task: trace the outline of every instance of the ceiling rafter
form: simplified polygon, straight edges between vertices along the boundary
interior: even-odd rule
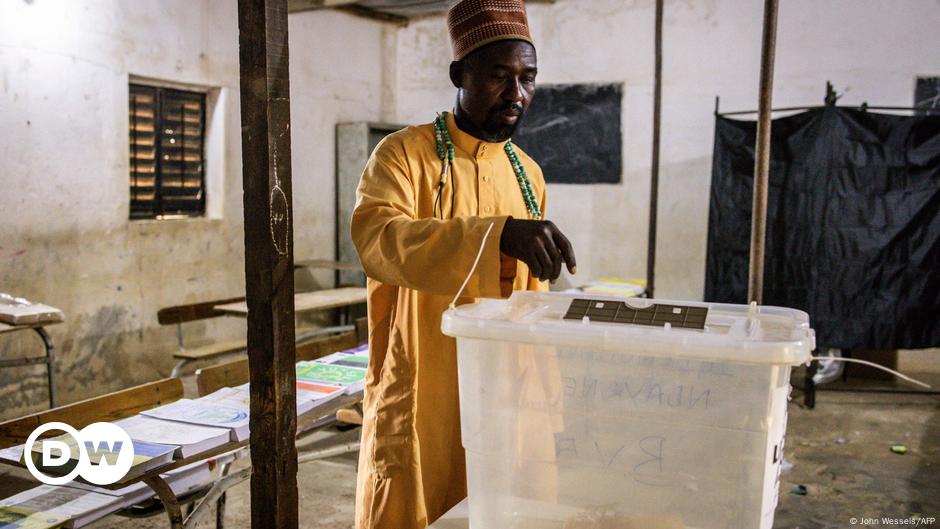
[[[449,7],[454,4],[457,0],[288,0],[289,13],[298,13],[308,11],[326,9],[334,9],[362,17],[383,22],[401,25],[406,25],[412,20],[439,15],[446,12]],[[557,0],[527,0],[527,4],[553,4]]]

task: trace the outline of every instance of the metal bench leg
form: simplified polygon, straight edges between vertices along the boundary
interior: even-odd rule
[[[334,457],[348,453],[358,451],[360,448],[360,443],[357,439],[357,441],[350,442],[310,452],[298,457],[298,465],[312,461]]]
[[[188,364],[189,360],[185,359],[178,362],[176,366],[171,370],[170,378],[179,378],[181,372],[184,366]]]
[[[216,503],[216,529],[224,529],[224,521],[226,501],[226,492],[223,491],[220,495]],[[220,469],[220,476],[224,477],[228,475],[232,462],[225,462]]]
[[[222,477],[214,483],[209,491],[199,502],[193,511],[186,520],[186,527],[194,527],[199,520],[208,510],[210,505],[218,501],[227,489],[244,481],[250,478],[251,472],[251,467],[246,467],[233,474]],[[217,514],[217,523],[219,522],[219,518]]]
[[[176,331],[179,351],[184,351],[185,349],[183,340],[183,336],[182,325],[179,321],[176,326]]]
[[[44,343],[46,354],[47,376],[49,400],[50,409],[55,408],[56,404],[56,393],[54,379],[54,348],[52,339],[43,327],[35,327],[34,330],[40,337]]]
[[[185,352],[183,337],[182,325],[179,321],[176,326],[176,330],[178,345],[178,349],[180,353]],[[177,363],[171,372],[170,378],[179,378],[181,372],[183,367],[189,362],[185,359]]]
[[[224,529],[225,506],[226,504],[226,493],[222,493],[216,503],[217,504],[216,519],[216,529]]]
[[[159,476],[154,476],[143,480],[156,494],[163,504],[165,510],[169,519],[171,529],[183,529],[183,517],[178,500],[174,493],[165,481]]]

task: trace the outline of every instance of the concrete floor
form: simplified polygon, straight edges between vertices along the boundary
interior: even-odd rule
[[[884,526],[880,517],[907,518],[913,516],[940,517],[940,396],[929,396],[819,391],[815,410],[803,408],[801,391],[794,390],[790,411],[785,460],[794,466],[781,475],[780,498],[774,527],[780,529],[837,529],[859,527],[865,518],[878,518],[877,522],[866,526]],[[300,526],[306,529],[347,529],[352,527],[357,455],[352,454],[328,461],[306,463],[299,468]],[[902,371],[940,388],[940,349],[927,352],[903,352],[900,362]],[[250,527],[249,487],[247,482],[230,489],[225,522],[230,529]],[[89,526],[96,529],[154,529],[167,527],[165,516],[161,515],[146,519],[126,519],[112,516]],[[0,468],[0,494],[9,495],[29,483],[17,469]],[[858,380],[834,385],[851,387],[874,386],[885,387],[886,384]],[[892,453],[889,446],[903,443],[909,450],[904,456]],[[807,492],[805,496],[789,493],[797,485],[805,485]],[[198,528],[214,528],[214,512]],[[793,377],[794,385],[801,384],[802,376],[798,371]],[[940,527],[939,521],[918,527]]]

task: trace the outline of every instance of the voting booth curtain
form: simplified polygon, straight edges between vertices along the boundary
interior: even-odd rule
[[[940,346],[940,116],[898,116],[828,106],[773,120],[763,304],[798,308],[809,313],[819,346],[855,349],[918,348]],[[746,303],[747,295],[756,123],[719,117],[716,123],[708,234],[705,300],[715,302]]]

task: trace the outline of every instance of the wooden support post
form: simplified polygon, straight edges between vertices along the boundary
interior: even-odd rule
[[[251,526],[256,529],[268,528],[295,529],[298,523],[296,428],[294,319],[291,190],[291,165],[288,62],[288,19],[287,0],[238,0],[245,250],[246,291],[251,402]]]
[[[656,237],[657,229],[660,152],[661,95],[662,72],[663,10],[664,0],[657,0],[655,8],[655,52],[654,85],[653,136],[651,170],[651,181],[648,244],[647,279],[646,293],[647,297],[654,298],[655,277]]]
[[[770,155],[772,96],[778,4],[778,0],[765,0],[762,39],[758,119],[753,187],[752,220],[750,249],[748,301],[760,304],[762,300],[768,189]]]

